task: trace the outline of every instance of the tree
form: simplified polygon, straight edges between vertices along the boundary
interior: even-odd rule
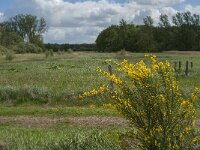
[[[137,51],[143,52],[146,51],[151,52],[155,51],[170,50],[200,50],[200,16],[196,14],[192,14],[191,12],[186,12],[182,13],[178,12],[177,14],[172,17],[172,24],[170,24],[170,20],[166,14],[160,14],[160,20],[158,26],[154,26],[154,22],[151,16],[148,16],[143,19],[145,25],[140,25],[128,24],[123,18],[118,25],[114,25],[102,31],[97,38],[96,43],[98,49],[108,51],[117,51],[123,49],[123,48],[127,50],[136,52]]]
[[[167,15],[165,14],[161,14],[159,18],[160,18],[159,26],[165,28],[166,28],[170,27],[170,23]]]
[[[176,34],[174,34],[174,40],[176,41],[177,45],[177,49],[184,50],[193,50],[197,48],[198,47],[199,39],[198,40],[199,26],[200,22],[199,19],[199,15],[193,14],[192,16],[191,12],[187,11],[189,12],[179,13],[178,13],[174,16],[173,17],[173,22],[176,27]]]
[[[145,16],[147,17],[143,19],[144,25],[145,26],[141,26],[139,34],[139,39],[138,43],[140,48],[141,48],[142,51],[148,51],[148,52],[152,51],[156,51],[156,45],[154,37],[154,31],[153,20],[151,16]]]
[[[175,26],[182,26],[183,24],[183,18],[181,13],[179,12],[174,16],[172,18],[172,22],[173,22]]]
[[[113,25],[109,27],[101,32],[98,36],[96,40],[96,45],[100,51],[116,51],[120,50],[121,46],[120,47],[119,34],[119,27],[115,25]]]
[[[17,32],[22,38],[28,42],[36,44],[38,44],[38,41],[42,41],[42,35],[45,31],[46,33],[47,27],[46,22],[44,18],[41,18],[39,19],[35,16],[28,14],[27,15],[19,14],[9,20],[10,21],[5,22],[6,29],[9,31],[13,32]]]
[[[150,16],[146,16],[146,18],[143,18],[144,25],[149,27],[153,27],[153,18]]]
[[[4,24],[1,23],[0,26],[0,45],[7,47],[9,47],[17,44],[23,41],[23,39],[15,32],[6,31]]]
[[[167,50],[171,49],[170,46],[171,46],[170,43],[172,38],[171,37],[171,24],[170,24],[168,16],[165,14],[161,14],[159,18],[160,19],[158,25],[159,26],[155,28],[155,33],[154,37],[156,41],[158,44],[158,50]]]
[[[119,49],[121,50],[122,49],[127,49],[126,45],[127,39],[128,41],[127,36],[127,23],[123,18],[120,22],[119,27],[119,39],[120,45]]]

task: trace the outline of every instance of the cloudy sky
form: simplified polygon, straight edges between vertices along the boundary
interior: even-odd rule
[[[173,15],[178,11],[190,11],[193,13],[200,14],[200,0],[0,0],[0,22],[5,20],[18,14],[32,14],[46,19],[48,26],[48,31],[44,35],[44,42],[48,43],[94,43],[97,36],[102,30],[113,24],[118,24],[123,17],[127,22],[137,24],[141,24],[144,17],[148,15],[152,16],[156,22],[158,19],[160,14],[166,14],[171,17]]]

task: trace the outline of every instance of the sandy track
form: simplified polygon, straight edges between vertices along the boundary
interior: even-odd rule
[[[40,127],[44,127],[57,125],[62,124],[68,124],[87,125],[91,125],[91,126],[95,125],[96,126],[107,127],[115,125],[116,126],[127,126],[127,122],[124,118],[118,117],[99,117],[95,116],[83,117],[65,117],[57,118],[43,117],[39,117],[21,116],[14,116],[10,117],[6,116],[0,116],[0,124],[5,123],[12,123],[17,124],[23,126],[28,126],[32,127],[33,126]]]
[[[41,117],[23,116],[0,116],[0,124],[7,123],[13,123],[21,126],[30,127],[46,127],[66,124],[77,125],[97,126],[102,127],[106,127],[119,126],[128,127],[128,121],[121,117],[102,117],[98,116],[78,117],[71,117],[73,116],[67,117],[54,118],[48,117]],[[200,119],[197,119],[196,121],[196,125],[199,126],[200,126]]]

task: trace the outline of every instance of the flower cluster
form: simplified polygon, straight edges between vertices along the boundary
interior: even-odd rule
[[[113,91],[109,91],[109,87],[105,85],[99,89],[84,93],[82,97],[104,92],[105,90],[110,94],[108,94],[114,101],[113,107],[128,119],[135,130],[132,135],[137,142],[138,146],[140,146],[144,149],[153,150],[193,149],[199,138],[195,133],[194,123],[195,121],[195,111],[194,104],[198,90],[197,87],[191,95],[191,97],[187,99],[183,97],[180,89],[174,75],[174,70],[169,61],[158,61],[155,55],[148,55],[147,57],[151,60],[151,64],[146,65],[146,63],[142,60],[135,64],[131,64],[126,59],[117,65],[118,74],[113,74],[111,75],[107,72],[100,69],[97,70],[114,83],[115,87]],[[108,107],[112,107],[110,103]]]
[[[82,99],[86,97],[99,94],[103,94],[104,92],[108,90],[108,86],[106,85],[101,86],[100,88],[91,90],[83,93],[84,94],[79,95],[79,98]]]

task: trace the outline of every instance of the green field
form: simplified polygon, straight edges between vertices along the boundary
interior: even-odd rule
[[[112,102],[104,96],[94,96],[80,101],[79,95],[84,92],[99,86],[105,83],[110,83],[99,73],[95,71],[98,66],[108,71],[108,65],[105,61],[107,58],[119,62],[127,58],[131,63],[145,58],[143,53],[128,53],[124,55],[120,53],[106,53],[84,52],[74,52],[72,53],[65,53],[61,55],[55,53],[54,56],[46,58],[44,54],[19,54],[11,61],[7,61],[4,56],[0,56],[0,119],[0,143],[9,149],[19,150],[36,149],[107,149],[119,149],[119,140],[121,133],[125,133],[129,128],[124,119],[115,111],[103,108],[103,104]],[[192,90],[196,86],[200,87],[200,53],[194,53],[160,53],[156,54],[160,60],[181,61],[182,65],[181,70],[178,71],[176,75],[183,93],[187,96]],[[189,66],[189,76],[184,76],[185,67],[185,63],[187,60],[194,63],[192,70]],[[198,98],[196,107],[197,109],[197,117],[200,117],[199,105],[200,103]]]

